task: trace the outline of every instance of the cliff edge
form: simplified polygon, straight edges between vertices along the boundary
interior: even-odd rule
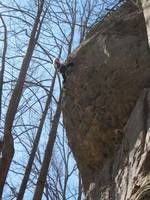
[[[150,196],[144,197],[139,196],[141,191],[145,191],[145,186],[147,191],[150,191],[149,180],[150,154],[150,134],[149,130],[150,122],[149,116],[150,102],[150,68],[150,54],[148,46],[145,24],[143,15],[140,9],[130,2],[123,5],[108,17],[94,27],[92,31],[88,34],[87,38],[72,55],[76,65],[67,74],[67,79],[65,85],[65,96],[63,102],[64,119],[68,140],[78,165],[82,177],[85,193],[87,192],[91,183],[94,183],[94,188],[90,195],[92,199],[97,200],[101,199],[108,200],[131,200],[129,199],[143,200],[150,199]],[[150,195],[150,192],[145,194]]]

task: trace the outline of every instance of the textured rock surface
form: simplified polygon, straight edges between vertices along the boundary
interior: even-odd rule
[[[120,9],[116,13],[110,20],[106,19],[103,23],[98,25],[89,35],[87,39],[73,54],[76,64],[72,70],[72,72],[68,72],[64,102],[64,118],[69,144],[77,161],[82,177],[85,190],[86,192],[91,182],[95,182],[96,186],[93,196],[94,200],[99,199],[112,200],[110,199],[121,200],[131,199],[131,195],[135,194],[141,186],[140,181],[147,181],[140,171],[143,166],[148,171],[143,172],[148,173],[149,164],[143,164],[148,162],[149,152],[147,145],[149,138],[148,126],[150,125],[149,114],[148,112],[149,106],[147,98],[149,98],[149,91],[144,91],[137,104],[131,116],[129,122],[128,120],[137,100],[144,88],[150,86],[150,56],[147,41],[144,19],[142,14],[137,13],[137,8],[128,2]]]
[[[113,170],[113,174],[115,182],[114,186],[115,192],[114,199],[121,200],[128,199],[132,200],[136,200],[140,199],[142,200],[146,200],[150,199],[150,160],[150,128],[149,130],[150,124],[150,89],[145,89],[138,100],[134,109],[129,119],[126,127],[125,136],[123,142],[119,151],[114,161],[113,166],[114,166]],[[147,186],[147,190],[144,190],[145,186]],[[144,195],[144,191],[146,191],[145,193]]]

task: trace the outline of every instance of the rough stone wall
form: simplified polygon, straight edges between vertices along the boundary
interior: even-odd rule
[[[140,199],[142,200],[146,200],[150,199],[150,89],[144,89],[138,100],[134,109],[128,121],[125,132],[125,136],[123,142],[119,151],[113,162],[114,169],[113,170],[113,177],[115,192],[115,198],[113,199],[122,200],[127,199],[132,200],[136,200]],[[147,189],[144,189],[146,185]],[[146,192],[144,195],[144,191]]]
[[[147,39],[143,14],[131,3],[127,3],[116,12],[118,17],[122,13],[121,18],[115,17],[110,20],[106,19],[102,25],[98,26],[72,55],[75,62],[75,66],[71,70],[67,72],[67,80],[65,86],[65,95],[63,104],[64,108],[64,118],[69,144],[73,152],[82,176],[85,191],[88,190],[90,183],[96,183],[96,187],[92,195],[94,200],[100,199],[109,200],[123,200],[131,199],[130,196],[136,193],[141,185],[138,180],[143,182],[143,179],[138,177],[139,171],[141,167],[139,163],[142,162],[143,156],[146,151],[146,146],[149,135],[148,129],[149,121],[147,110],[149,106],[147,99],[148,97],[142,96],[134,111],[129,121],[128,120],[137,100],[144,88],[150,86],[150,53],[148,48]],[[150,94],[145,91],[143,95]]]

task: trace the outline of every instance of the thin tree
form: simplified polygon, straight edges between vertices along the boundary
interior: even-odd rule
[[[0,122],[1,124],[2,105],[2,100],[3,82],[5,67],[5,61],[7,49],[7,28],[4,20],[2,16],[1,15],[0,13],[0,18],[2,22],[4,29],[4,45],[2,57],[2,61],[0,71]]]
[[[78,199],[76,200],[81,200],[82,199],[82,195],[83,191],[82,188],[83,190],[82,186],[82,182],[80,173],[79,171],[79,175],[78,182],[79,180],[78,187]]]
[[[50,130],[48,142],[46,148],[42,165],[39,176],[36,186],[36,187],[34,195],[33,200],[41,200],[43,193],[46,181],[46,179],[48,172],[49,167],[51,159],[52,159],[52,154],[55,141],[57,132],[57,129],[61,112],[61,107],[62,93],[61,91],[60,95],[56,110],[56,111],[52,124],[51,130]]]
[[[15,117],[17,110],[21,97],[26,76],[26,75],[32,56],[36,43],[39,37],[41,26],[41,20],[40,20],[43,10],[44,4],[44,0],[40,0],[39,4],[36,17],[34,23],[30,38],[28,47],[26,53],[26,54],[23,60],[21,70],[15,87],[11,97],[6,115],[4,131],[4,137],[3,154],[0,167],[0,198],[2,198],[3,187],[4,187],[5,182],[9,169],[14,153],[14,145],[12,133],[12,128]]]
[[[28,182],[32,167],[33,163],[35,157],[39,142],[41,135],[45,120],[47,114],[51,101],[54,87],[56,76],[56,72],[55,72],[52,82],[49,94],[48,95],[44,111],[43,110],[42,116],[40,120],[39,126],[36,134],[35,141],[34,139],[32,150],[29,158],[28,163],[26,167],[25,172],[20,188],[18,195],[17,200],[19,200],[23,199],[24,194],[26,189],[27,183]]]

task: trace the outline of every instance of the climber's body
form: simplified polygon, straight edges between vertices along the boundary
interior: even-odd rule
[[[54,65],[57,70],[62,74],[63,79],[63,83],[65,83],[66,79],[66,71],[68,68],[73,66],[74,64],[75,63],[71,62],[64,64],[60,63],[59,59],[57,57],[54,62]]]

